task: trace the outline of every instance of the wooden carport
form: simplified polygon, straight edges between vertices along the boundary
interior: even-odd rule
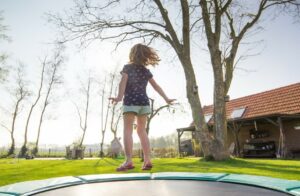
[[[258,137],[260,138],[250,138],[250,133],[256,135],[267,135],[267,131],[261,129],[270,129],[271,139],[276,143],[276,157],[284,158],[289,156],[294,152],[300,151],[300,124],[300,83],[290,85],[243,97],[231,100],[226,103],[226,110],[228,126],[228,135],[227,142],[228,148],[233,141],[235,144],[235,152],[239,157],[245,149],[245,144],[249,146],[246,141],[251,139],[250,143],[255,141],[252,139],[256,139],[259,141],[264,142],[269,138]],[[188,127],[177,129],[179,150],[180,152],[180,139],[183,133],[187,131],[195,132],[195,129],[192,125]],[[208,106],[204,106],[203,110],[206,117],[212,116],[213,110],[213,105]],[[207,123],[211,126],[213,126],[213,119],[207,118]],[[261,154],[262,158],[265,154]],[[263,131],[261,132],[254,132],[256,131]]]

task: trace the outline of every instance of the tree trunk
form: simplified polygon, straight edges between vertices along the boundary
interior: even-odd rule
[[[24,142],[21,148],[20,153],[20,157],[25,157],[26,154],[28,150],[27,146],[27,142],[28,128],[29,123],[30,119],[34,106],[35,105],[32,105],[28,116],[27,118],[25,130],[24,137]]]
[[[38,146],[40,137],[41,127],[43,120],[44,115],[47,104],[45,103],[44,107],[42,111],[39,123],[38,129],[38,133],[36,141],[35,146],[33,149],[32,153],[35,157],[38,153]]]
[[[222,67],[221,62],[221,57],[219,52],[219,56],[213,57],[212,61],[216,64],[213,65],[214,69],[214,80],[215,78],[214,85],[214,131],[215,139],[219,141],[217,142],[219,143],[222,156],[226,156],[223,158],[228,158],[229,156],[228,150],[226,144],[227,144],[226,139],[227,141],[227,126],[226,111],[225,92],[225,88],[224,84]]]
[[[106,129],[108,118],[109,111],[110,109],[110,102],[108,102],[106,113],[105,120],[104,128],[102,124],[103,129],[102,127],[102,137],[100,147],[100,157],[103,157],[104,156],[104,152],[103,148],[105,135]],[[109,93],[109,97],[111,97],[112,96],[114,80],[116,76],[115,72],[113,75],[112,73],[111,80],[111,84]],[[103,89],[102,106],[102,120],[103,118],[103,106],[104,102],[103,101],[104,99],[105,85]],[[106,81],[105,82],[106,84]]]
[[[186,79],[186,87],[187,97],[192,110],[192,114],[195,126],[197,140],[200,142],[203,150],[205,160],[223,160],[229,157],[224,151],[222,147],[222,142],[216,139],[209,133],[207,125],[205,121],[204,115],[200,101],[198,92],[198,88],[194,72],[191,61],[189,55],[184,55],[180,55],[180,60],[183,66]]]
[[[104,156],[104,152],[103,148],[104,142],[105,130],[102,130],[102,137],[100,145],[100,153],[99,155],[102,159]]]
[[[14,113],[13,114],[13,118],[11,132],[11,142],[12,142],[7,154],[7,156],[13,155],[15,152],[15,143],[14,134],[16,119],[19,109],[19,105],[22,99],[23,99],[22,95],[20,99],[19,98],[16,104]]]
[[[41,114],[38,128],[38,133],[36,141],[35,146],[32,152],[33,155],[37,155],[38,153],[38,147],[40,136],[41,128],[42,124],[45,111],[48,104],[48,97],[50,93],[51,89],[51,86],[50,89],[48,91],[44,104]]]
[[[83,130],[83,133],[79,146],[82,147],[86,132],[88,124],[88,115],[89,109],[90,93],[91,82],[91,78],[89,75],[88,82],[86,92],[86,102],[85,115],[85,119],[84,126],[82,130]],[[80,111],[79,114],[80,116]]]
[[[15,142],[13,134],[13,132],[11,132],[11,145],[7,153],[7,156],[13,155],[15,152]]]
[[[231,128],[234,138],[235,148],[235,156],[239,157],[241,156],[240,147],[239,137],[238,136],[240,131],[241,125],[238,125],[234,122],[232,123],[233,125]]]
[[[40,83],[39,87],[38,94],[35,101],[32,105],[30,109],[30,111],[27,118],[25,129],[24,138],[24,142],[22,148],[21,146],[20,156],[23,157],[25,156],[28,150],[27,145],[27,141],[28,129],[29,123],[32,113],[32,112],[34,108],[37,104],[41,96],[41,92],[43,87],[44,75],[46,64],[46,58],[45,58],[42,64],[43,65],[42,68]]]

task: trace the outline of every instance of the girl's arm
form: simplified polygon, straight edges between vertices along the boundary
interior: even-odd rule
[[[150,80],[149,78],[149,82],[152,86],[158,93],[158,94],[162,96],[167,103],[170,104],[177,99],[169,99],[166,95],[163,90],[156,82],[152,77]]]
[[[122,77],[120,82],[119,84],[119,88],[117,97],[110,97],[109,100],[111,100],[113,104],[117,104],[118,102],[122,101],[123,96],[124,96],[126,86],[128,78],[128,75],[126,73],[122,73]]]

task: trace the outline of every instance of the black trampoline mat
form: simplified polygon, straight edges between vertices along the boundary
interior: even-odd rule
[[[45,196],[102,196],[100,195],[109,196],[128,196],[126,195],[148,196],[202,196],[200,195],[207,196],[254,196],[258,195],[265,196],[277,196],[290,195],[285,193],[284,193],[262,188],[251,186],[230,183],[216,182],[205,181],[183,180],[132,180],[130,181],[118,181],[94,183],[79,185],[71,186],[52,190],[36,194],[34,195]]]

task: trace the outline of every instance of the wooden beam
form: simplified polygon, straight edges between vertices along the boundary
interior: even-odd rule
[[[300,115],[285,115],[281,116],[281,118],[291,118],[300,119]]]
[[[268,118],[264,118],[265,120],[274,125],[277,127],[279,127],[279,123],[275,121],[271,120],[273,119]]]

